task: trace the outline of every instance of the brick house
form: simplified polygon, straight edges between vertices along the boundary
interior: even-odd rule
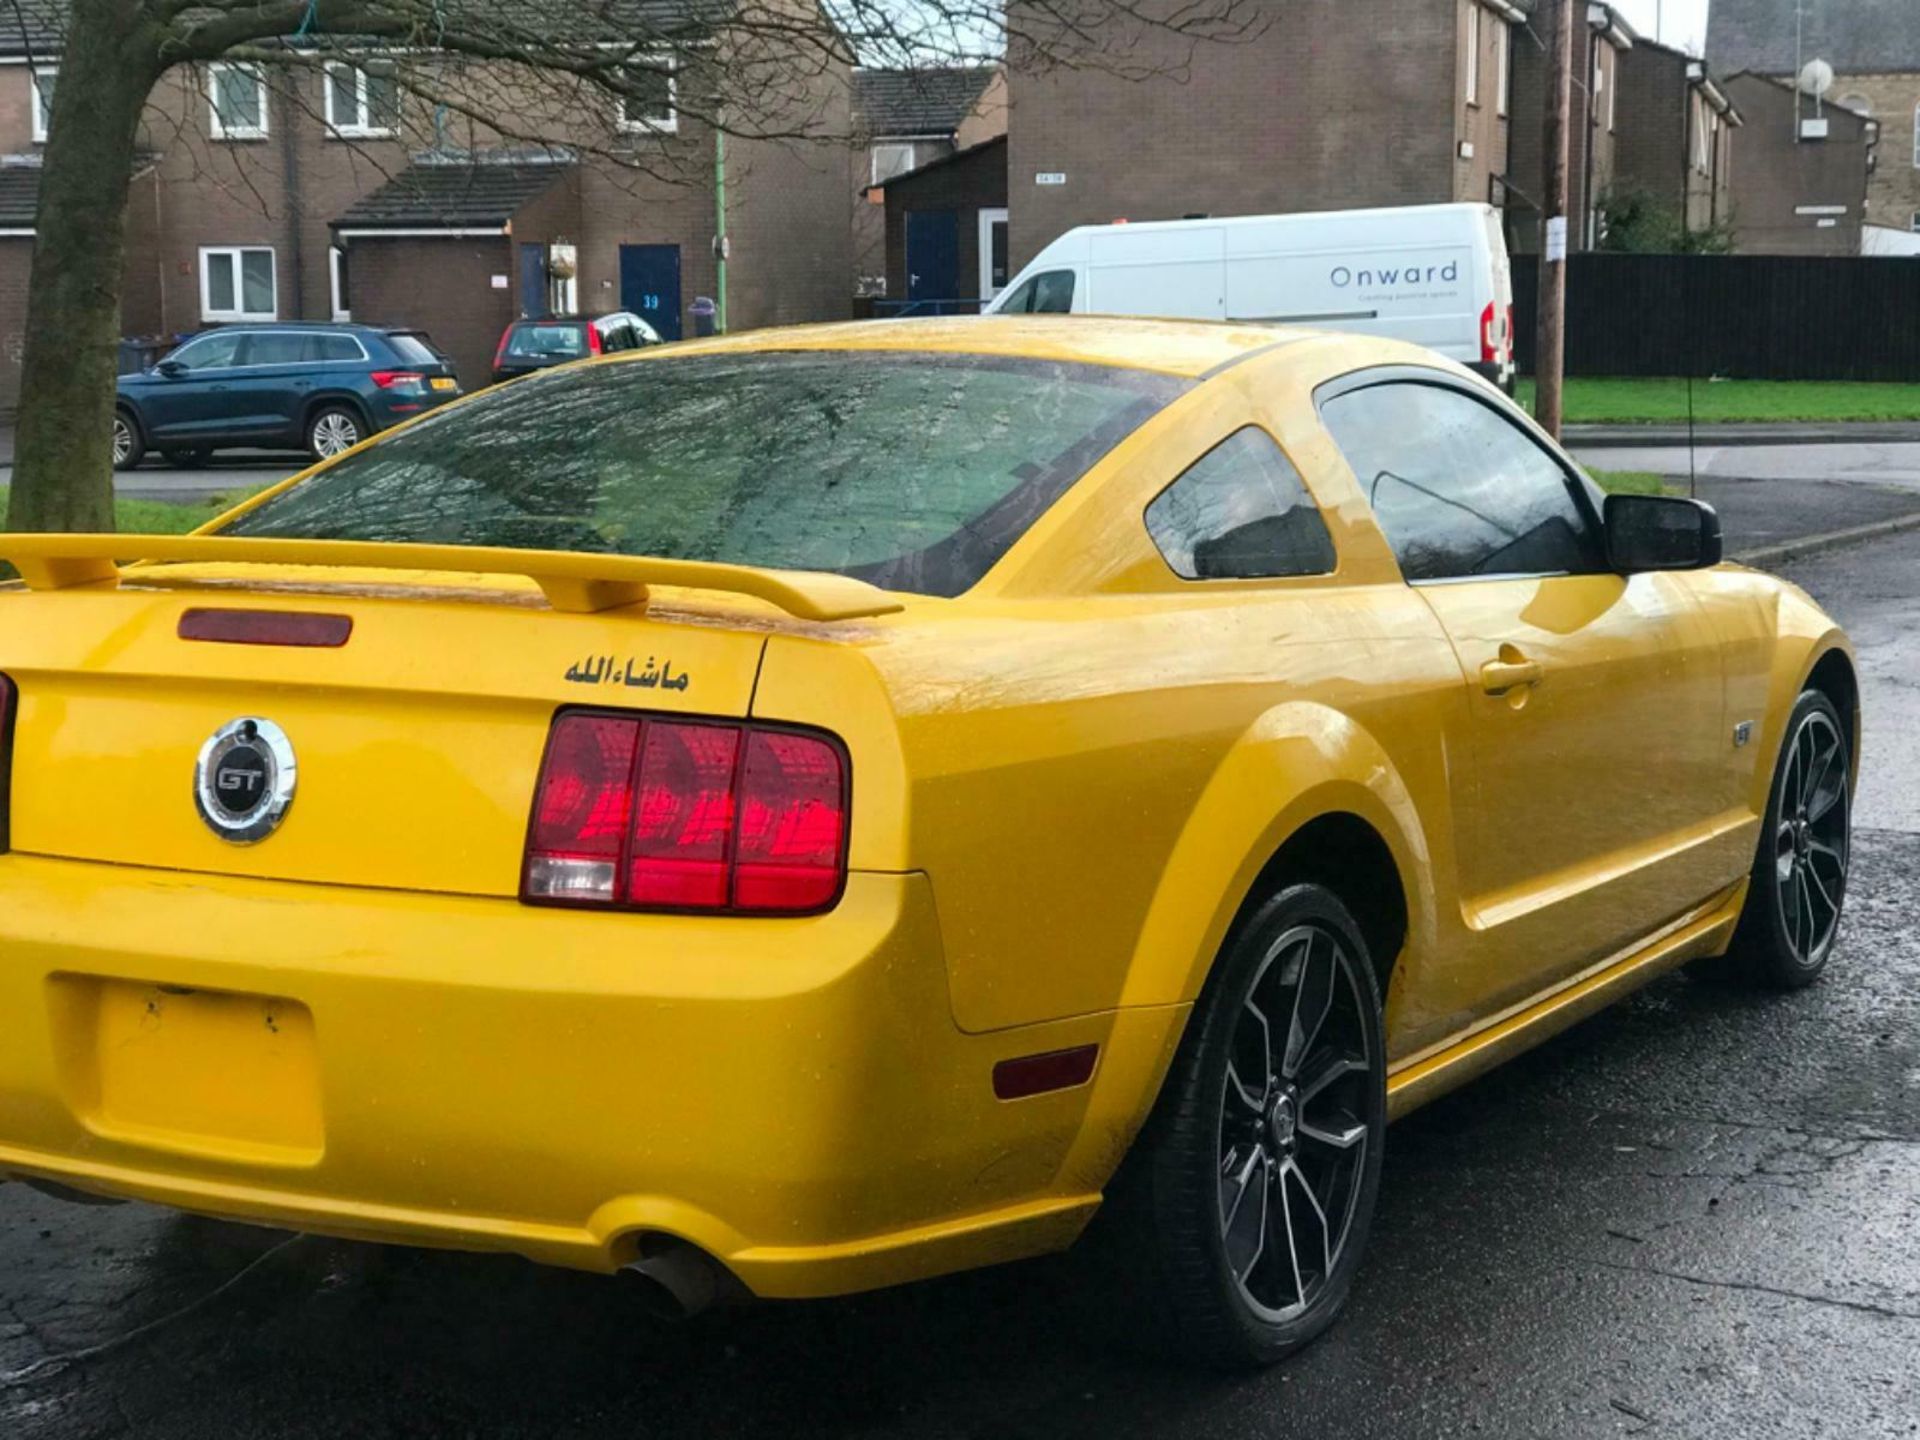
[[[1838,106],[1826,112],[1825,137],[1816,142],[1798,139],[1799,117],[1807,107],[1786,79],[1742,73],[1727,81],[1727,91],[1747,118],[1732,186],[1731,203],[1737,250],[1742,254],[1855,255],[1860,253],[1878,131],[1872,120]]]
[[[1012,270],[1017,271],[1044,245],[1076,224],[1489,200],[1509,165],[1511,66],[1531,0],[1265,0],[1258,32],[1241,39],[1203,44],[1156,32],[1114,37],[1109,45],[1127,44],[1128,77],[1097,65],[1042,66],[1010,51],[1008,175]]]
[[[917,70],[862,68],[853,71],[853,124],[852,191],[857,197],[853,220],[854,295],[903,297],[903,290],[889,285],[883,188],[892,179],[1007,134],[1007,78],[1001,66],[927,67]]]
[[[1632,193],[1649,198],[1682,221],[1688,233],[1706,232],[1732,220],[1731,188],[1735,169],[1735,132],[1744,129],[1744,116],[1706,62],[1642,36],[1619,60],[1612,101],[1616,109],[1612,195]],[[1611,195],[1602,192],[1596,200],[1603,214]],[[1747,161],[1744,132],[1740,138],[1742,163]]]
[[[1805,96],[1798,103],[1799,119],[1829,119],[1823,139],[1818,125],[1795,142],[1794,110],[1781,117],[1781,142],[1815,146],[1833,143],[1837,130],[1851,145],[1857,127],[1832,123],[1832,111],[1843,108],[1878,123],[1878,160],[1867,186],[1865,213],[1852,228],[1857,236],[1876,235],[1888,243],[1874,247],[1878,253],[1894,250],[1920,254],[1920,241],[1899,239],[1920,235],[1920,16],[1911,0],[1821,0],[1796,6],[1796,0],[1714,0],[1709,16],[1709,51],[1731,69],[1774,78],[1793,77],[1802,63],[1820,58],[1832,67],[1837,78],[1824,103]],[[1851,170],[1852,158],[1832,163],[1804,161],[1795,169],[1811,174]],[[1770,223],[1766,228],[1777,244],[1789,243],[1790,224]],[[1830,230],[1816,233],[1811,244],[1831,244]],[[1803,235],[1791,242],[1803,249],[1809,243]],[[1798,217],[1803,222],[1833,217]]]
[[[499,329],[516,313],[553,303],[547,270],[564,253],[573,268],[562,297],[585,310],[666,306],[649,314],[663,334],[681,334],[694,297],[718,293],[716,186],[722,173],[715,132],[675,109],[672,77],[654,106],[587,92],[579,114],[539,111],[553,142],[529,148],[469,125],[454,137],[443,114],[402,93],[375,50],[366,59],[264,69],[236,64],[175,68],[156,86],[140,138],[143,161],[130,200],[124,334],[173,336],[232,320],[348,318],[423,327],[452,351],[467,384],[484,382]],[[853,198],[844,183],[851,67],[811,71],[800,96],[820,141],[729,140],[725,148],[728,319],[733,329],[847,316]],[[52,0],[34,0],[0,11],[0,410],[15,404],[46,101],[58,77],[61,7]],[[501,210],[500,180],[548,182]],[[516,225],[531,228],[541,263],[540,284],[529,286],[532,245],[514,247]],[[499,84],[497,102],[511,103],[511,86]],[[618,163],[626,145],[636,164]]]
[[[884,206],[887,295],[922,307],[908,313],[937,313],[943,301],[956,301],[962,313],[995,296],[1009,280],[1008,139],[1004,134],[941,157],[868,190]]]

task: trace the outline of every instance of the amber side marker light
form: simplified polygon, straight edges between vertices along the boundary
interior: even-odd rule
[[[351,616],[322,613],[195,608],[182,613],[176,632],[182,640],[237,644],[320,648],[337,648],[347,643],[354,625]]]
[[[1099,1046],[1089,1045],[1006,1060],[996,1063],[993,1072],[994,1093],[999,1100],[1013,1100],[1049,1092],[1073,1088],[1087,1083],[1094,1072]]]

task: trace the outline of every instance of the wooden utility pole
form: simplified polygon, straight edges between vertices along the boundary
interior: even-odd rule
[[[1546,172],[1538,303],[1539,330],[1535,365],[1537,422],[1557,440],[1562,429],[1565,340],[1566,273],[1571,152],[1575,0],[1546,0],[1554,19],[1547,93],[1544,152]]]

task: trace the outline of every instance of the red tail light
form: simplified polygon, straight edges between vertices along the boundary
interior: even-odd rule
[[[586,327],[588,347],[589,353],[593,355],[603,354],[603,338],[596,325],[589,323]]]
[[[0,854],[10,849],[11,753],[17,704],[17,689],[9,677],[0,674]]]
[[[848,768],[843,748],[825,735],[782,728],[575,711],[562,714],[552,728],[533,806],[521,894],[530,903],[582,904],[627,909],[805,915],[832,908],[846,875]]]
[[[370,378],[379,388],[405,391],[417,391],[425,389],[425,377],[419,372],[377,370],[370,373]]]
[[[1512,357],[1513,315],[1511,306],[1500,307],[1497,302],[1490,302],[1484,309],[1481,320],[1482,359],[1484,363],[1504,363]]]
[[[497,345],[492,367],[497,371],[503,364],[515,326],[510,323],[503,332]]]

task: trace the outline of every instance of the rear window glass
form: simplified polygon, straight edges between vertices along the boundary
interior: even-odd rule
[[[413,365],[428,365],[438,363],[441,358],[423,338],[412,334],[390,334],[387,338],[398,356],[405,363]]]
[[[835,352],[692,357],[570,369],[483,395],[344,458],[232,522],[232,535],[485,545],[609,552],[845,573],[891,589],[950,596],[968,589],[1080,476],[1191,382],[1124,369],[988,357]]]
[[[348,362],[362,360],[364,356],[358,341],[350,335],[315,334],[308,338],[308,358],[322,362]]]
[[[577,323],[560,324],[526,324],[513,326],[505,353],[511,358],[575,358],[584,356],[589,352],[585,325]]]

